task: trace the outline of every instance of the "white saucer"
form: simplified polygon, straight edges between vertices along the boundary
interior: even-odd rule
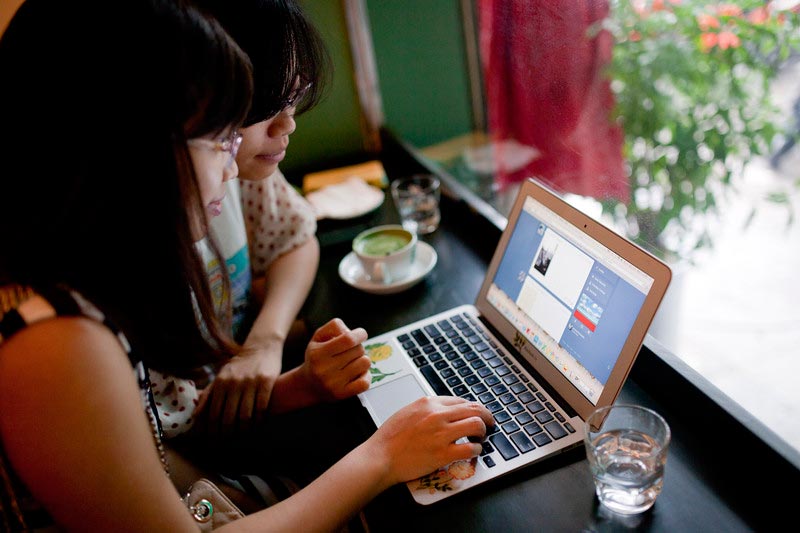
[[[349,285],[363,291],[374,294],[392,294],[408,289],[423,279],[436,265],[438,257],[433,247],[423,241],[418,241],[415,260],[407,278],[393,283],[387,284],[371,281],[367,279],[357,258],[353,251],[346,255],[339,264],[339,276]]]

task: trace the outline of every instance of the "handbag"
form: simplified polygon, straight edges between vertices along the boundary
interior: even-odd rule
[[[245,516],[243,512],[212,482],[205,478],[200,478],[192,484],[187,493],[182,499],[202,531],[211,531],[215,529]]]

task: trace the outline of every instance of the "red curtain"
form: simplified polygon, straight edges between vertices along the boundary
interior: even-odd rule
[[[498,159],[496,179],[501,187],[534,176],[540,177],[558,190],[601,198],[615,198],[628,202],[629,188],[622,157],[622,130],[611,121],[610,113],[614,102],[609,83],[602,71],[611,59],[612,36],[598,26],[608,14],[608,2],[604,0],[479,0],[480,43],[485,79],[490,135],[500,148],[495,152]],[[508,171],[502,161],[504,141],[511,140],[535,148],[540,155],[521,169]]]

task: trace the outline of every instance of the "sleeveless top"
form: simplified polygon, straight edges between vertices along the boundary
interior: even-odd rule
[[[118,328],[95,306],[75,291],[64,287],[36,291],[19,285],[0,286],[0,345],[14,334],[30,324],[59,316],[85,316],[101,323],[114,333],[128,356],[139,385],[143,407],[151,423],[155,443],[160,452],[162,464],[168,475],[169,471],[161,442],[162,431],[156,412],[147,369],[135,354],[123,332]],[[54,526],[53,521],[44,508],[34,500],[25,486],[13,471],[0,440],[0,531],[30,531]]]

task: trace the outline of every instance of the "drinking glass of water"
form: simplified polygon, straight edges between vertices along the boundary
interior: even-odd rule
[[[584,442],[599,501],[605,507],[615,512],[626,515],[643,512],[651,508],[662,489],[665,464],[671,436],[670,428],[662,416],[650,409],[634,405],[613,405],[596,409],[586,421]]]
[[[429,234],[437,229],[441,218],[439,209],[440,195],[440,182],[437,177],[427,174],[419,174],[394,180],[391,185],[392,196],[400,216],[403,227],[408,230],[420,234]]]

